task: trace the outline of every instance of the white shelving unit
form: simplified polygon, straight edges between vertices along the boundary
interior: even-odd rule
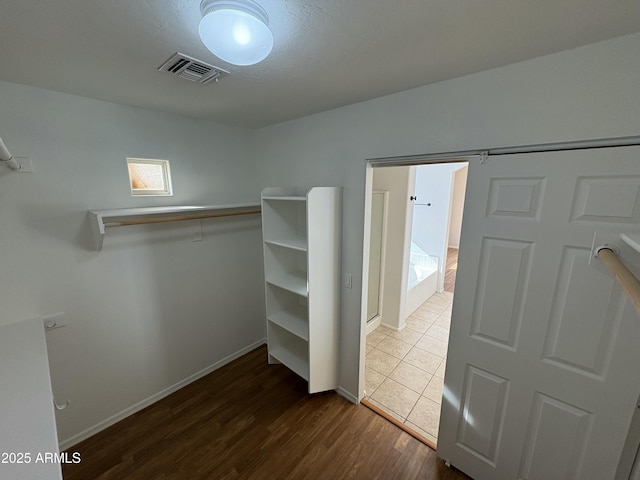
[[[265,276],[268,351],[270,363],[281,363],[308,381],[309,394],[336,389],[338,385],[338,342],[340,283],[341,199],[341,189],[336,187],[314,187],[307,191],[279,188],[267,188],[262,193],[262,218]]]

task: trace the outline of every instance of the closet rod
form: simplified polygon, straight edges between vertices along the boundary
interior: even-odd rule
[[[166,216],[155,218],[144,218],[132,220],[123,220],[104,222],[104,227],[112,227],[136,225],[147,224],[171,222],[189,220],[235,216],[243,215],[260,214],[262,209],[258,207],[252,209],[239,211],[229,212],[208,213],[189,215],[184,214],[171,216]]]
[[[596,255],[602,262],[608,270],[614,279],[626,294],[633,305],[638,314],[640,314],[640,282],[619,258],[617,254],[610,248],[603,246],[596,250]]]

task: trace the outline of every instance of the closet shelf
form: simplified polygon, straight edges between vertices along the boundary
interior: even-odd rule
[[[292,345],[287,348],[278,345],[278,347],[272,348],[269,353],[274,358],[286,366],[298,375],[308,381],[310,375],[309,370],[309,366],[304,349],[298,348],[292,348]]]
[[[307,252],[307,243],[305,238],[301,237],[292,237],[287,239],[264,240],[265,243],[291,249],[296,250],[303,252]]]
[[[267,276],[266,283],[273,285],[303,297],[308,297],[308,286],[306,272],[295,271],[293,272],[286,272],[274,273]]]
[[[245,204],[216,205],[202,206],[176,206],[132,208],[105,210],[92,210],[88,212],[96,250],[101,250],[107,226],[112,227],[190,220],[256,214],[261,214],[261,205],[257,203]]]
[[[264,195],[266,196],[262,196],[263,200],[272,201],[297,201],[304,202],[307,200],[306,196],[296,195]]]
[[[268,316],[268,320],[295,335],[305,341],[309,340],[308,331],[309,327],[307,319],[307,311],[306,307],[299,305],[295,305],[281,311]]]
[[[625,234],[621,234],[621,238],[623,241],[637,252],[640,253],[640,233],[627,233]]]

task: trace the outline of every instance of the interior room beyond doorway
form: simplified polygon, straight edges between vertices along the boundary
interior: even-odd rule
[[[466,179],[467,163],[460,163],[374,168],[373,178],[371,246],[369,289],[369,301],[365,363],[365,399],[389,417],[411,429],[435,447],[437,439],[454,289]]]

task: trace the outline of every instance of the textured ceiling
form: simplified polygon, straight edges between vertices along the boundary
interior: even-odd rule
[[[268,13],[275,43],[273,52],[265,61],[250,67],[233,67],[217,59],[204,48],[197,35],[200,0],[0,0],[0,79],[108,101],[161,110],[224,123],[254,128],[424,85],[639,31],[640,27],[640,1],[634,0],[314,0],[258,0]],[[157,71],[157,67],[177,51],[231,71],[231,75],[216,84],[195,84]]]

